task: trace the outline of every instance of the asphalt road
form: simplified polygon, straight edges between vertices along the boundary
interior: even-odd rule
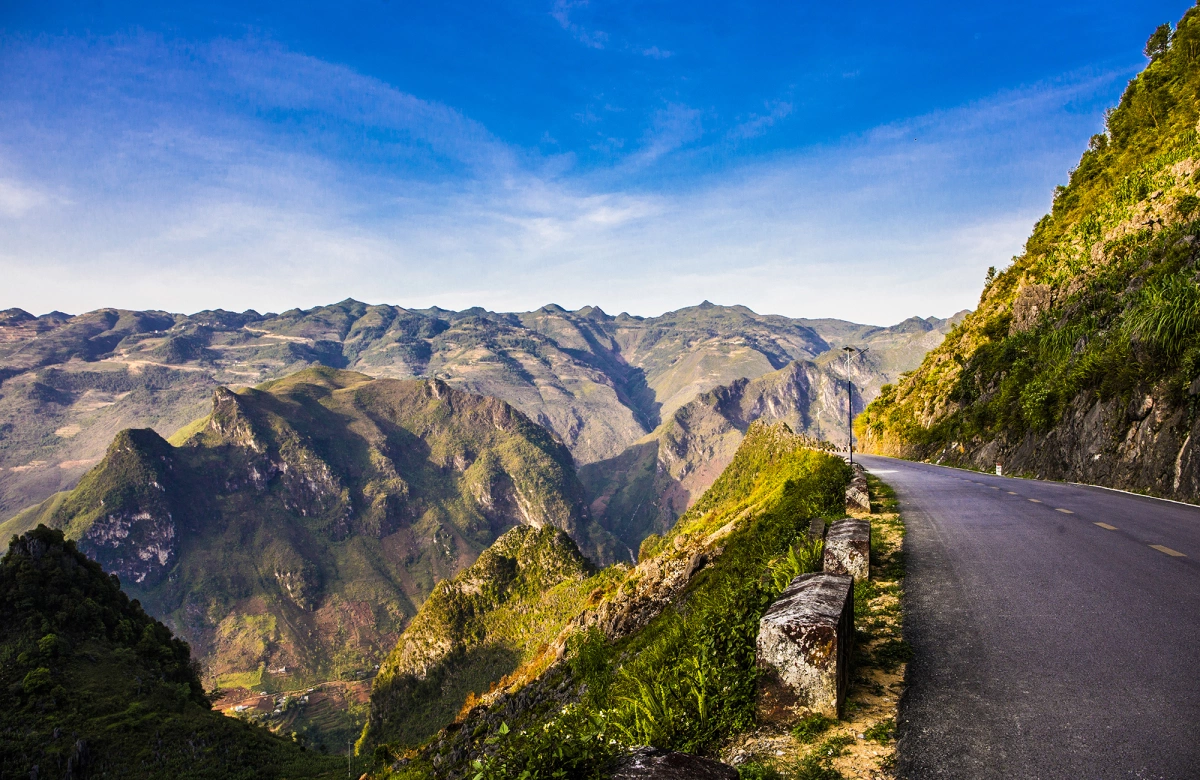
[[[879,457],[860,456],[864,466],[895,489],[906,521],[906,637],[915,650],[899,720],[898,775],[908,778],[1200,778],[1200,508],[1089,487],[1000,477]]]

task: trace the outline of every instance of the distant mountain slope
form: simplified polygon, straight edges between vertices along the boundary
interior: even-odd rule
[[[59,495],[0,526],[5,535],[40,522],[62,529],[109,571],[119,574],[150,611],[169,620],[194,646],[210,677],[227,686],[258,685],[269,679],[294,688],[309,682],[370,673],[436,583],[464,569],[503,532],[517,525],[561,528],[599,559],[611,556],[607,534],[589,522],[569,452],[548,433],[504,402],[455,390],[438,380],[377,380],[352,372],[315,367],[251,390],[216,389],[211,413],[166,442],[152,430],[127,430],[115,437],[104,459],[69,494]]]
[[[292,742],[212,711],[191,663],[188,647],[126,597],[117,582],[55,530],[41,527],[13,540],[0,563],[0,774],[6,777],[214,778],[340,777],[345,761],[305,751]]]
[[[709,390],[674,411],[655,431],[614,458],[583,466],[580,471],[595,519],[633,550],[649,532],[664,532],[704,492],[731,461],[750,425],[757,420],[787,423],[791,430],[844,450],[851,418],[846,380],[847,368],[840,355],[840,346],[850,344],[871,350],[851,360],[848,372],[854,383],[853,414],[859,414],[887,380],[942,337],[942,332],[961,320],[965,312],[947,320],[913,318],[893,328],[872,328],[833,321],[807,321],[833,348],[813,361],[795,361],[778,370],[750,379],[743,378]]]
[[[557,529],[514,528],[495,542],[472,566],[434,590],[382,666],[372,686],[372,716],[363,737],[363,745],[384,741],[412,746],[419,744],[455,717],[468,697],[483,695],[504,677],[543,653],[567,620],[604,591],[604,586],[619,579],[618,568],[599,575],[567,535]]]
[[[806,538],[811,517],[841,518],[849,470],[842,458],[812,449],[808,439],[793,435],[784,424],[752,423],[731,464],[665,537],[649,540],[636,566],[614,565],[588,579],[568,563],[559,588],[570,593],[557,611],[517,597],[505,601],[481,596],[490,583],[504,582],[508,577],[466,576],[444,586],[453,609],[441,609],[419,628],[416,620],[389,661],[408,673],[379,675],[372,693],[370,724],[358,748],[379,760],[371,777],[444,779],[541,777],[602,778],[608,761],[638,744],[708,755],[759,725],[756,721],[757,679],[754,643],[760,616],[794,576],[820,564],[820,548]],[[524,656],[522,664],[479,696],[482,675],[468,685],[462,673],[420,679],[426,648],[443,651],[446,636],[466,634],[540,610],[545,619],[528,642],[542,645]],[[571,562],[570,551],[560,549],[521,570],[543,572],[546,560]],[[436,710],[414,694],[422,683],[442,693]],[[405,728],[422,715],[422,729]]]
[[[351,369],[382,378],[437,377],[458,388],[504,399],[557,434],[581,465],[618,456],[700,393],[742,378],[753,378],[782,368],[794,360],[827,360],[848,338],[871,347],[872,380],[863,384],[865,395],[914,366],[949,327],[946,321],[912,319],[892,328],[876,328],[833,320],[798,320],[705,303],[656,317],[611,316],[591,306],[572,313],[554,305],[523,314],[375,306],[348,300],[334,305],[267,315],[210,311],[189,315],[104,309],[73,317],[58,312],[36,318],[18,309],[0,313],[0,519],[71,486],[102,457],[113,436],[121,429],[151,427],[164,436],[203,413],[217,385],[254,385],[314,365]]]
[[[1194,451],[1200,435],[1196,399],[1200,394],[1200,148],[1197,138],[1197,93],[1200,88],[1200,10],[1190,9],[1173,33],[1164,25],[1146,45],[1152,63],[1129,84],[1118,106],[1108,115],[1106,133],[1094,136],[1066,186],[1057,190],[1052,211],[1037,223],[1022,255],[986,285],[978,307],[914,372],[883,392],[858,423],[874,451],[993,469],[998,462],[1009,472],[1084,481],[1200,501],[1200,460]]]

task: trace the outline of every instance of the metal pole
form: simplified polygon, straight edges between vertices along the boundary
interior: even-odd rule
[[[855,349],[850,346],[843,347],[845,359],[845,368],[847,379],[848,403],[848,440],[849,462],[853,466],[853,431],[852,382],[850,372],[850,359]]]
[[[848,403],[848,410],[849,462],[853,466],[853,386],[850,371],[851,357],[855,355],[861,356],[866,353],[870,349],[861,349],[848,345],[843,347],[844,354],[846,359],[845,366],[847,381]]]

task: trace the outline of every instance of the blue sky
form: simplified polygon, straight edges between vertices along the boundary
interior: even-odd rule
[[[880,324],[974,307],[987,266],[1007,264],[1127,82],[1145,64],[1140,50],[1155,25],[1177,19],[1190,3],[764,3],[544,1],[515,3],[301,2],[195,3],[186,8],[107,0],[71,3],[0,2],[0,307],[77,312],[103,306],[191,311],[216,307],[281,311],[349,298],[411,306],[528,310],[550,302],[650,315],[706,300],[795,316],[832,316]]]

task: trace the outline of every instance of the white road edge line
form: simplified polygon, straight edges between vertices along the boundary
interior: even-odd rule
[[[1122,493],[1132,496],[1175,504],[1200,510],[1200,504],[1192,503],[1143,494],[1121,489],[1086,483],[1031,478],[1016,476],[1003,475],[998,478],[1055,484],[1065,484],[1084,487],[1095,488],[1108,491]],[[927,465],[956,470],[968,473],[993,476],[987,473],[959,467],[942,464],[928,463],[921,461],[909,461],[902,459],[876,455],[866,457],[881,457],[913,464]]]

